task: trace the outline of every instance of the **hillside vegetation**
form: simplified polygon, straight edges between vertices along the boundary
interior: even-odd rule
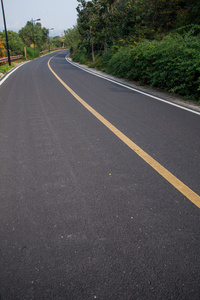
[[[93,0],[89,1],[81,0],[77,0],[79,3],[77,8],[78,16],[77,25],[73,28],[65,31],[65,43],[70,46],[71,54],[73,60],[95,67],[119,77],[123,77],[161,88],[193,99],[200,100],[200,4],[199,0],[191,0],[189,1],[179,0]]]

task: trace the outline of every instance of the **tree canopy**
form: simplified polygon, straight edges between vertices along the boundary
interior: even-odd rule
[[[78,4],[77,8],[78,16],[77,25],[72,29],[65,32],[65,39],[71,47],[70,52],[73,60],[92,66],[116,76],[123,77],[138,81],[165,89],[189,97],[196,99],[200,99],[200,61],[199,57],[200,49],[200,0],[194,0],[92,0],[88,1],[84,0],[77,0]]]
[[[42,27],[41,23],[38,22],[35,24],[30,21],[28,21],[26,25],[19,31],[19,35],[25,44],[25,45],[29,47],[35,43],[35,46],[41,51],[44,45],[44,44],[48,42],[48,29],[44,27]]]
[[[77,27],[81,41],[79,46],[83,48],[90,48],[90,52],[97,50],[105,49],[109,46],[113,45],[132,44],[143,39],[152,39],[160,34],[167,33],[177,28],[191,24],[200,24],[200,4],[199,0],[192,0],[188,1],[182,0],[92,0],[88,1],[84,0],[77,0],[78,4],[77,9],[78,14]]]

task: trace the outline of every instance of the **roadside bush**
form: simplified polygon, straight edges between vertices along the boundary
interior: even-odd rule
[[[38,49],[34,49],[30,47],[28,47],[26,48],[27,58],[31,60],[32,59],[36,58],[40,56],[40,53]]]
[[[106,49],[105,51],[100,51],[94,55],[96,55],[96,61],[92,66],[118,77],[123,77],[129,79],[138,81],[141,83],[148,84],[153,87],[154,86],[182,95],[186,98],[191,98],[200,100],[200,25],[189,25],[178,29],[166,36],[159,36],[151,40],[144,40],[133,45],[127,45],[120,47],[116,45]],[[87,48],[85,47],[72,53],[72,57],[74,61],[85,64],[89,63]]]
[[[70,55],[73,61],[78,62],[81,64],[88,64],[89,58],[87,54],[87,49],[86,47],[82,47],[79,49],[74,49],[76,48],[70,49],[73,51],[70,51]]]
[[[102,51],[99,51],[97,55],[95,57],[95,62],[91,64],[91,67],[99,69],[101,69],[103,61],[102,55]]]
[[[84,50],[80,50],[73,52],[73,54],[71,56],[73,60],[73,61],[78,62],[81,64],[87,64],[88,62],[88,58]]]
[[[130,63],[131,47],[123,47],[119,49],[110,60],[108,63],[107,67],[110,72],[111,73],[116,76],[119,77],[126,77],[126,75],[130,68]]]
[[[187,98],[200,99],[200,40],[199,35],[191,35],[189,34],[181,35],[176,32],[167,36],[160,41],[156,40],[146,40],[139,42],[136,47],[131,45],[122,47],[115,53],[111,56],[111,49],[108,50],[108,54],[104,53],[102,57],[103,61],[102,65],[104,70],[118,77],[122,77],[136,80],[149,85],[159,87],[184,96]]]
[[[101,69],[101,70],[106,72],[109,73],[110,71],[109,67],[108,69],[108,64],[111,59],[118,50],[119,49],[115,47],[111,47],[109,48],[108,48],[104,51],[102,53],[102,63],[100,67],[98,68]]]

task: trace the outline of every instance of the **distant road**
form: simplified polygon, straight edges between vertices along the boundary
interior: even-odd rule
[[[42,57],[25,64],[12,73],[0,86],[0,227],[0,300],[27,299],[62,299],[72,300],[99,299],[103,300],[172,299],[178,300],[200,299],[200,154],[200,140],[199,135],[200,115],[168,104],[90,74],[76,67],[64,59],[68,51],[60,51]]]

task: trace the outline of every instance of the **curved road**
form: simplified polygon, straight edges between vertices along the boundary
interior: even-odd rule
[[[0,295],[1,300],[21,299],[65,299],[70,300],[99,299],[103,300],[152,299],[200,299],[200,158],[199,154],[200,146],[199,132],[200,115],[168,104],[90,74],[76,67],[65,60],[67,51],[61,51],[56,53],[47,55],[23,65],[8,77],[0,87],[0,158],[1,162],[0,175],[1,188],[0,193]]]

